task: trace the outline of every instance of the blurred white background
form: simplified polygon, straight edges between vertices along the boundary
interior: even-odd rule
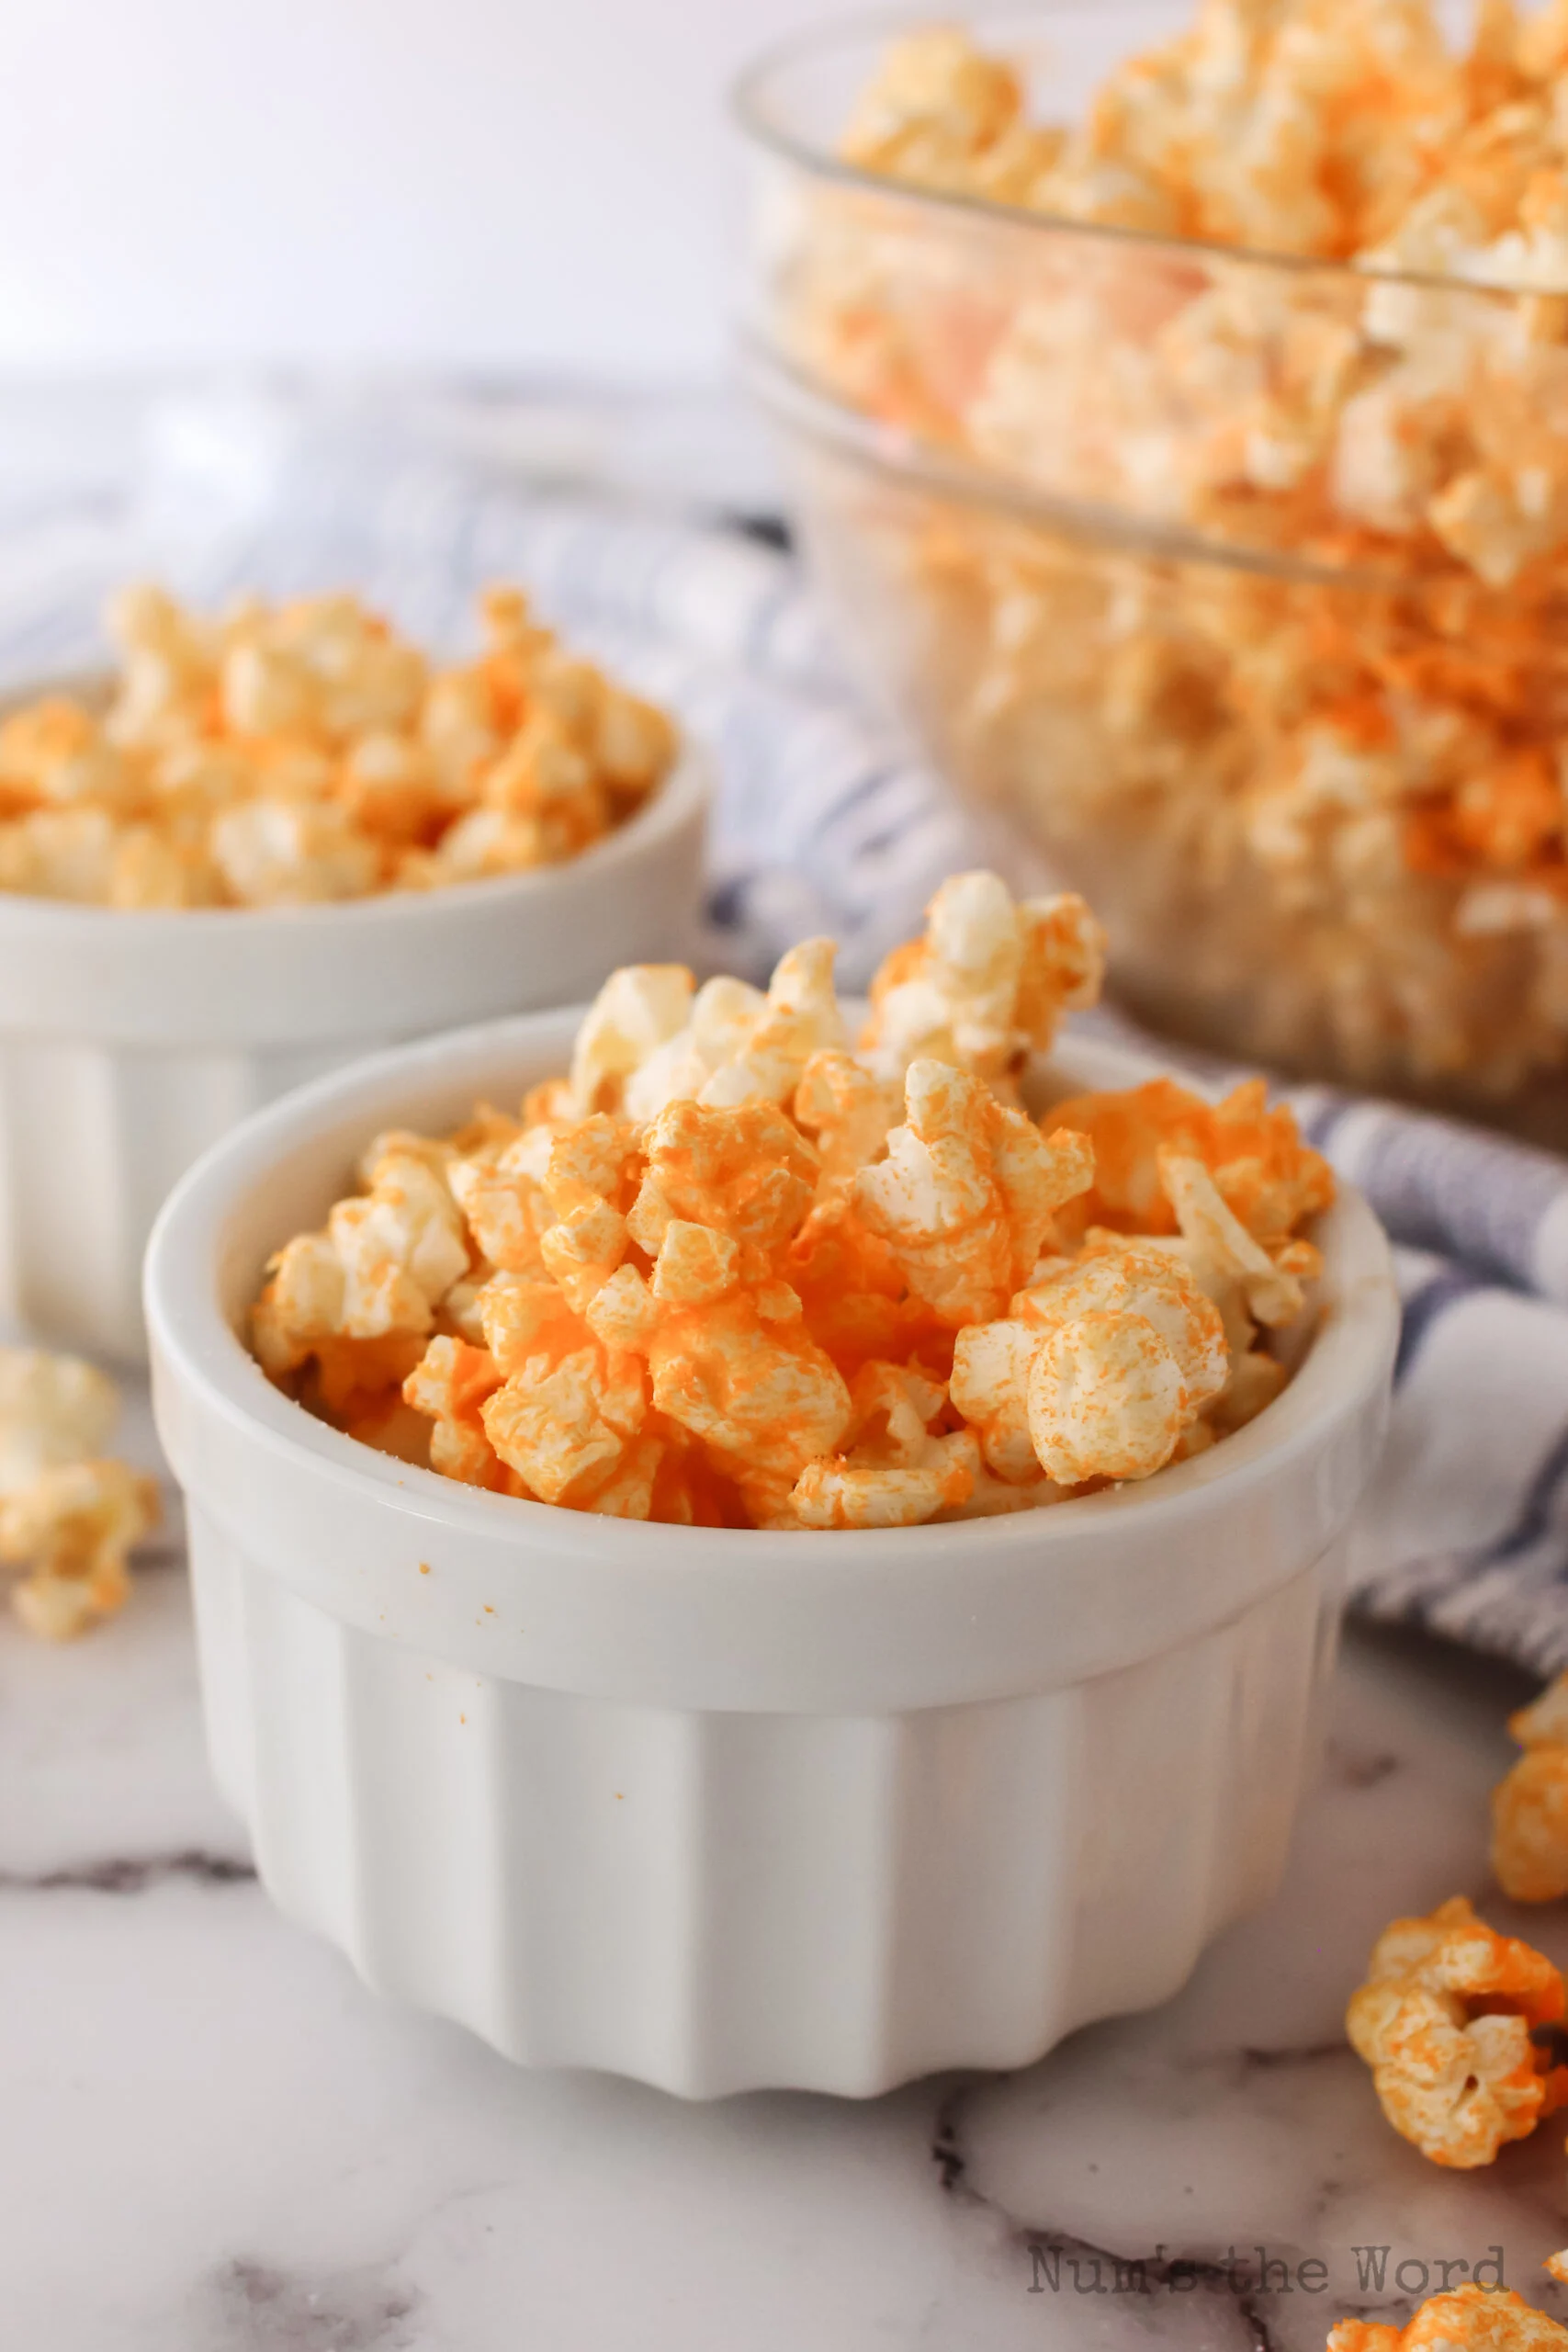
[[[491,367],[682,383],[714,379],[722,368],[739,169],[725,104],[732,71],[761,43],[834,12],[832,0],[0,0],[0,368],[52,373],[268,360],[317,366]]]

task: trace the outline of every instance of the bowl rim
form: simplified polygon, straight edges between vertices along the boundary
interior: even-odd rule
[[[361,935],[441,910],[479,917],[515,900],[520,911],[547,893],[562,874],[600,876],[635,857],[712,799],[711,762],[701,740],[681,725],[675,756],[662,779],[622,823],[570,859],[517,872],[455,881],[428,890],[385,889],[351,899],[270,905],[175,908],[122,908],[0,889],[0,926],[24,925],[32,935],[47,934],[51,944],[69,944],[73,932],[96,933],[95,945],[101,942],[104,921],[134,927],[136,944],[153,947],[162,939],[197,940],[272,931],[310,935],[332,924]],[[106,667],[45,676],[0,689],[0,718],[51,695],[83,695],[112,684],[114,673]]]
[[[1448,274],[1410,270],[1367,270],[1357,263],[1106,223],[1082,221],[983,197],[925,187],[875,173],[787,128],[769,109],[769,85],[806,59],[953,22],[967,28],[1034,15],[1044,25],[1055,17],[1092,13],[1078,0],[1026,0],[1026,4],[1004,6],[997,0],[956,0],[942,9],[882,9],[819,20],[764,46],[731,78],[728,95],[730,115],[748,141],[818,179],[955,220],[991,220],[1021,233],[1032,232],[1179,256],[1224,257],[1234,264],[1258,269],[1348,280],[1364,289],[1382,284],[1522,302],[1535,294],[1568,293],[1568,286],[1536,288],[1505,279],[1480,283]]]
[[[553,1554],[578,1552],[622,1568],[676,1566],[698,1555],[705,1575],[738,1550],[748,1574],[775,1577],[832,1558],[838,1578],[879,1583],[897,1560],[918,1555],[930,1571],[972,1559],[977,1548],[1002,1560],[1091,1538],[1111,1549],[1135,1532],[1141,1543],[1218,1512],[1247,1490],[1320,1454],[1354,1419],[1379,1408],[1397,1342],[1399,1311],[1387,1237],[1360,1193],[1345,1183],[1317,1229],[1326,1260],[1321,1323],[1287,1388],[1258,1419],[1211,1450],[1147,1481],[1005,1517],[885,1530],[728,1530],[623,1521],[478,1489],[380,1453],[317,1419],[270,1383],[223,1312],[218,1291],[227,1230],[290,1156],[327,1130],[355,1122],[364,1139],[396,1122],[399,1096],[449,1084],[458,1095],[485,1091],[477,1064],[565,1067],[581,1006],[482,1023],[376,1054],[298,1090],[247,1119],[203,1155],[164,1203],[146,1252],[144,1295],[154,1363],[231,1428],[275,1458],[424,1521],[526,1550],[543,1540]],[[1126,1085],[1169,1070],[1162,1061],[1094,1040],[1069,1041],[1046,1063],[1083,1084]]]
[[[967,456],[961,447],[924,438],[911,429],[856,408],[819,384],[752,329],[741,326],[734,335],[737,365],[743,385],[781,428],[852,460],[902,491],[989,510],[1008,526],[1045,529],[1057,537],[1079,542],[1095,554],[1114,551],[1134,559],[1240,572],[1290,584],[1387,596],[1420,587],[1423,576],[1407,569],[1336,566],[1302,553],[1211,538],[1187,527],[1102,502],[1077,500],[1041,489],[1023,475],[989,467]]]

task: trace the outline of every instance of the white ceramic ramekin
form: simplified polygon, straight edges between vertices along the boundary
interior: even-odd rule
[[[458,2019],[523,2063],[610,2069],[694,2097],[771,2085],[866,2095],[937,2068],[1020,2066],[1088,2019],[1156,2004],[1179,1987],[1209,1938],[1275,1882],[1305,1772],[1340,1610],[1342,1532],[1381,1444],[1398,1315],[1386,1247],[1369,1209],[1348,1194],[1322,1224],[1327,1267],[1318,1328],[1292,1385],[1257,1423],[1153,1485],[989,1522],[862,1533],[742,1533],[626,1523],[494,1497],[375,1454],[314,1420],[270,1386],[236,1337],[270,1250],[324,1215],[368,1135],[395,1121],[437,1129],[565,1066],[577,1016],[559,1013],[489,1026],[380,1057],[262,1113],[205,1159],[167,1205],[148,1252],[147,1297],[159,1430],[187,1498],[207,1724],[218,1781],[251,1827],[262,1877],[284,1910],[340,1945],[372,1985]],[[1058,1091],[1147,1074],[1100,1048],[1061,1057]]]
[[[446,889],[299,909],[125,912],[0,894],[0,1308],[41,1338],[128,1363],[145,1357],[140,1269],[152,1222],[172,1185],[199,1154],[248,1113],[308,1080],[383,1046],[455,1025],[589,995],[615,965],[683,954],[700,891],[707,791],[705,762],[689,751],[660,793],[621,830],[569,865]]]

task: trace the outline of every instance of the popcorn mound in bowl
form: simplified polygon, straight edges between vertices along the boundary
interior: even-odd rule
[[[114,1384],[81,1359],[11,1348],[0,1350],[0,1566],[27,1571],[12,1590],[13,1607],[30,1632],[51,1640],[70,1639],[122,1606],[130,1589],[126,1554],[159,1522],[156,1481],[106,1453],[119,1408]]]
[[[833,989],[831,943],[812,940],[784,956],[767,991],[670,967],[628,967],[613,975],[581,1023],[569,1075],[534,1089],[517,1118],[484,1104],[456,1136],[382,1135],[363,1157],[362,1189],[276,1255],[253,1314],[254,1350],[267,1374],[308,1408],[364,1442],[477,1486],[587,1511],[683,1523],[784,1529],[888,1527],[1026,1510],[1189,1459],[1263,1411],[1288,1378],[1268,1338],[1300,1318],[1319,1258],[1299,1228],[1333,1199],[1333,1176],[1256,1082],[1214,1106],[1168,1082],[1073,1102],[1036,1125],[1018,1092],[1026,1060],[1050,1047],[1065,1011],[1094,1001],[1102,963],[1099,926],[1076,897],[1015,903],[997,876],[953,878],[933,900],[924,938],[895,952],[877,977],[865,1034],[852,1043]]]
[[[480,599],[486,648],[474,663],[440,668],[349,594],[271,605],[248,599],[217,620],[203,619],[150,586],[121,594],[108,616],[121,662],[114,694],[102,711],[61,696],[31,703],[0,722],[0,890],[129,909],[276,906],[355,899],[390,889],[422,890],[546,866],[578,855],[637,811],[671,770],[676,734],[666,716],[570,653],[534,620],[520,592],[494,587]]]
[[[1148,1007],[1230,1048],[1468,1100],[1509,1096],[1568,1059],[1568,730],[1562,617],[1568,589],[1568,6],[1520,17],[1507,0],[1484,0],[1469,51],[1450,49],[1427,0],[1203,0],[1190,32],[1121,68],[1071,128],[1032,117],[1021,72],[956,28],[931,28],[894,47],[851,122],[842,155],[890,190],[815,184],[793,214],[771,328],[790,365],[842,406],[959,465],[957,490],[873,477],[818,446],[800,453],[820,547],[946,767],[981,801],[1008,806],[1104,913],[1122,978]]]

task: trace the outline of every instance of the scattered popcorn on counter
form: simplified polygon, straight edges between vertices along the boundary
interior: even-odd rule
[[[1526,1902],[1547,1902],[1568,1894],[1568,1675],[1559,1677],[1535,1702],[1511,1716],[1508,1729],[1526,1752],[1494,1792],[1492,1860],[1499,1883],[1512,1899]]]
[[[669,773],[677,745],[666,717],[560,647],[514,589],[492,588],[480,601],[487,647],[478,662],[443,671],[348,594],[270,606],[246,600],[215,621],[189,613],[151,586],[123,593],[108,616],[121,661],[117,688],[102,712],[60,697],[33,703],[0,722],[0,890],[133,908],[274,906],[354,899],[389,889],[423,889],[559,863],[579,854],[635,812]]]
[[[852,116],[841,153],[890,189],[822,182],[768,220],[773,331],[788,366],[845,409],[895,432],[908,471],[881,472],[818,436],[799,453],[823,558],[840,573],[886,674],[949,773],[986,808],[1007,808],[1103,912],[1123,993],[1152,1016],[1228,1050],[1472,1102],[1511,1097],[1568,1059],[1568,721],[1561,616],[1568,583],[1568,17],[1483,6],[1468,52],[1449,46],[1429,0],[1201,0],[1187,34],[1121,68],[1070,128],[1034,122],[1022,72],[946,27],[899,40]],[[1017,232],[984,225],[974,198],[1035,216]]]
[[[13,1606],[29,1631],[47,1639],[70,1640],[122,1606],[130,1591],[127,1552],[158,1524],[159,1502],[155,1481],[106,1454],[118,1415],[118,1398],[112,1381],[81,1359],[9,1348],[0,1350],[0,1565],[27,1572],[13,1589]]]
[[[1529,2136],[1541,2118],[1568,2103],[1568,2068],[1556,2067],[1532,2039],[1532,2028],[1555,2023],[1564,2013],[1563,1982],[1552,1962],[1523,1942],[1497,1935],[1475,1916],[1467,1900],[1456,1896],[1427,1917],[1395,1920],[1373,1947],[1367,1982],[1354,1994],[1346,2017],[1350,2042],[1370,2068],[1382,2109],[1396,2131],[1438,2165],[1468,2169],[1491,2163],[1506,2142]]]
[[[1404,2327],[1355,2317],[1339,2321],[1328,2334],[1326,2352],[1566,2352],[1568,2329],[1526,2303],[1511,2290],[1463,2283],[1423,2302]],[[1557,2255],[1544,2266],[1557,2278],[1564,2276],[1557,2267],[1565,2258]]]
[[[1099,927],[1072,896],[1017,903],[995,875],[968,874],[937,893],[925,937],[893,952],[876,978],[866,1032],[852,1044],[823,939],[790,950],[766,992],[668,967],[626,967],[612,976],[581,1025],[569,1077],[535,1087],[517,1116],[484,1104],[455,1136],[385,1134],[363,1156],[360,1190],[276,1254],[252,1316],[253,1346],[265,1372],[303,1405],[364,1442],[468,1483],[587,1511],[686,1523],[787,1529],[890,1527],[1035,1508],[1190,1457],[1262,1412],[1288,1379],[1267,1338],[1303,1316],[1318,1254],[1296,1228],[1332,1203],[1333,1177],[1256,1083],[1214,1106],[1165,1080],[1125,1095],[1087,1096],[1035,1123],[1019,1095],[1028,1057],[1049,1046],[1065,1010],[1093,1001],[1100,972]]]

